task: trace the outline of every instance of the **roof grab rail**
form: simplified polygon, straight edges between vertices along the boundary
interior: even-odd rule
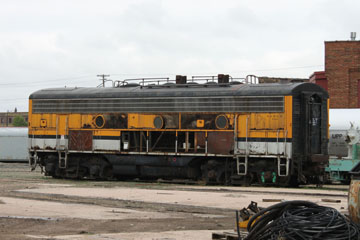
[[[174,87],[182,86],[186,87],[191,85],[198,84],[205,86],[215,85],[224,86],[232,85],[237,84],[259,84],[259,79],[254,75],[249,75],[244,78],[234,78],[229,75],[221,74],[216,75],[212,76],[213,75],[205,76],[192,76],[190,80],[185,76],[177,75],[175,79],[171,79],[168,77],[163,77],[141,78],[136,78],[121,80],[117,80],[113,81],[113,88],[122,87],[133,87],[137,86],[146,87],[169,87],[175,85]]]
[[[170,78],[166,77],[162,77],[164,78],[136,78],[132,79],[118,80],[114,81],[113,87],[124,87],[127,85],[134,85],[136,84],[141,86],[150,85],[150,84],[155,85],[159,85],[164,83],[175,82],[175,80],[170,80]]]

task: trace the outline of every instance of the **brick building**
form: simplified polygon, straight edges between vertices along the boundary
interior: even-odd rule
[[[360,108],[360,41],[351,40],[353,41],[329,41],[325,42],[325,72],[315,72],[310,78],[310,82],[314,82],[322,86],[327,88],[330,96],[330,108]]]
[[[319,72],[314,72],[310,77],[309,82],[318,84],[319,85],[328,91],[328,84],[326,76],[325,71],[317,71]]]
[[[28,122],[28,112],[0,112],[0,127],[12,127],[13,125],[13,121],[15,117],[19,115],[23,117],[26,122]]]

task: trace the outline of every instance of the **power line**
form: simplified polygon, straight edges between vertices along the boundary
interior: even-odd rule
[[[39,81],[32,81],[31,83],[27,82],[23,82],[9,83],[0,84],[0,86],[5,86],[18,85],[31,84],[51,82],[67,80],[81,79],[82,78],[93,76],[94,75],[82,75],[84,76],[73,77],[61,78],[51,79]]]
[[[81,80],[83,81],[78,81],[67,84],[66,83],[52,82],[45,84],[43,83],[45,82],[39,82],[34,84],[33,82],[31,83],[24,83],[20,85],[15,85],[7,84],[3,86],[2,87],[0,83],[0,86],[3,88],[13,88],[30,87],[38,87],[36,86],[51,87],[49,86],[53,87],[55,86],[64,87],[65,85],[69,86],[70,85],[74,85],[82,83],[89,83],[89,80]]]
[[[324,65],[313,65],[311,66],[307,66],[291,67],[278,68],[266,69],[250,70],[245,70],[240,72],[242,72],[247,71],[245,72],[254,71],[268,71],[283,70],[298,69],[307,68],[320,67],[324,67]]]
[[[46,85],[53,85],[53,84],[61,86],[65,85],[65,83],[59,83],[59,81],[78,80],[76,79],[89,78],[95,75],[83,75],[79,76],[58,78],[38,81],[26,82],[4,83],[1,83],[0,86],[4,87],[8,86],[11,87],[20,86],[18,87],[37,86],[44,85],[44,83],[49,83]],[[230,72],[233,74],[238,74],[246,72],[256,72],[275,71],[279,71],[295,69],[299,69],[320,67],[324,67],[324,65],[310,65],[306,66],[295,66],[276,68],[252,69],[248,70],[234,71],[220,71],[223,72]],[[175,75],[180,73],[178,72],[176,73],[112,73],[111,75],[116,76],[139,76],[156,75],[160,76],[167,75]],[[100,77],[102,82],[99,86],[105,86],[105,82],[110,80],[106,78],[111,76],[109,75],[101,74],[96,77]],[[219,72],[214,73],[204,72],[200,72],[202,73],[196,72],[198,73],[189,73],[187,74],[198,75],[211,74],[215,75]],[[71,84],[78,83],[87,83],[90,81],[86,80],[84,81],[76,81]]]
[[[324,65],[309,65],[307,66],[294,66],[278,68],[273,68],[257,69],[245,70],[237,71],[239,70],[233,71],[221,71],[224,72],[230,72],[235,74],[240,73],[248,72],[265,71],[278,71],[285,70],[298,69],[309,68],[320,67],[324,67]],[[144,75],[174,75],[179,74],[178,72],[176,73],[111,73],[111,75],[118,76]],[[198,73],[190,73],[195,75],[214,74],[218,74],[218,72],[214,73],[204,72],[200,72],[202,73],[196,72]]]
[[[17,101],[24,100],[28,100],[28,98],[15,98],[11,99],[5,98],[4,99],[0,99],[1,102],[8,101]]]

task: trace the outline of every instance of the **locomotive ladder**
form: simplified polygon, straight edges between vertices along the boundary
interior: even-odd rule
[[[277,157],[278,167],[278,176],[288,176],[289,172],[289,162],[290,162],[289,158],[280,158],[280,156]]]
[[[35,170],[36,167],[38,162],[38,156],[36,151],[34,152],[29,152],[29,160],[28,158],[30,169],[31,167],[31,171]]]
[[[287,131],[284,131],[284,146],[283,144],[284,152],[284,157],[286,158],[280,158],[279,151],[279,142],[278,145],[278,154],[277,158],[278,172],[278,176],[285,177],[283,176],[288,176],[289,172],[289,168],[290,162],[289,158],[287,156],[287,140],[286,142],[287,136]],[[279,139],[279,130],[278,133],[277,139]],[[278,140],[277,141],[278,143]]]
[[[66,116],[65,121],[65,135],[64,135],[61,136],[60,139],[58,138],[59,134],[59,116],[57,116],[56,121],[56,147],[58,151],[58,165],[59,169],[63,169],[67,168],[68,162],[68,141],[65,136],[66,135],[68,135],[68,116]]]
[[[239,175],[243,175],[241,176],[247,175],[248,163],[248,155],[245,155],[245,157],[241,157],[237,156],[237,174]]]
[[[36,151],[32,152],[31,149],[32,148],[34,144],[33,145],[34,139],[34,134],[32,134],[32,137],[30,139],[30,145],[28,149],[28,161],[31,171],[35,170],[36,166],[37,166],[38,160],[39,159]]]
[[[62,169],[67,168],[67,165],[68,155],[66,151],[58,151],[59,161],[59,168]]]
[[[237,169],[237,174],[240,175],[244,176],[247,175],[248,167],[248,159],[249,155],[248,144],[248,116],[246,119],[246,151],[245,156],[238,156],[236,157]],[[237,129],[237,127],[235,124],[235,129],[236,134],[233,135],[237,136]],[[238,118],[235,118],[235,123],[237,119]]]

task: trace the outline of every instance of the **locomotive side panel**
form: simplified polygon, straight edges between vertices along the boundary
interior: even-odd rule
[[[239,126],[237,138],[238,138],[238,154],[251,155],[282,156],[290,159],[292,155],[291,140],[292,142],[292,96],[284,96],[284,105],[283,112],[277,113],[259,113],[241,114],[238,118],[238,126]]]

